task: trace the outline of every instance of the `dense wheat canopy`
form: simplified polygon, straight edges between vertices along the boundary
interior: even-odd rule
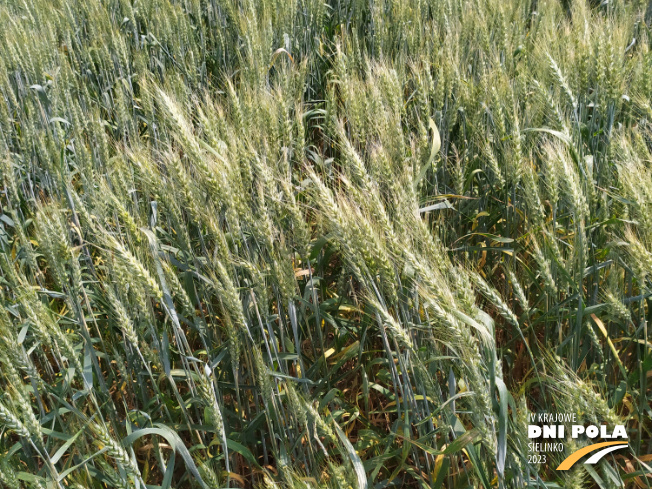
[[[513,488],[650,487],[652,346],[647,329],[652,316],[652,11],[644,1],[509,0],[0,0],[0,487],[57,489],[266,487],[271,488]],[[581,423],[626,424],[631,448],[594,466],[553,471],[576,444],[536,465],[528,456],[527,415],[542,411],[575,413]]]

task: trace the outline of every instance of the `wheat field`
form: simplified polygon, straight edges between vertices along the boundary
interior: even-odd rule
[[[12,489],[215,488],[651,488],[652,346],[647,330],[652,317],[652,3],[634,0],[0,0],[0,486]],[[529,458],[527,425],[531,413],[572,412],[583,423],[625,424],[630,448],[595,465],[553,470],[582,440],[536,464]]]

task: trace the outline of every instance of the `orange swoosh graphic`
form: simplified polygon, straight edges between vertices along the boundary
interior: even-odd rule
[[[599,449],[605,447],[616,445],[626,445],[628,442],[618,441],[613,442],[605,442],[593,444],[576,451],[570,455],[557,467],[556,471],[562,471],[570,469],[578,460],[587,454]]]

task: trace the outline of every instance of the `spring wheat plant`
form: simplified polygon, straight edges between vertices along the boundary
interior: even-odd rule
[[[652,343],[647,333],[652,316],[652,6],[635,0],[1,0],[0,13],[0,486],[12,489],[203,488],[651,488]],[[529,456],[527,426],[531,412],[572,412],[580,423],[625,424],[630,447],[596,465],[560,472],[554,470],[577,443],[537,464]]]

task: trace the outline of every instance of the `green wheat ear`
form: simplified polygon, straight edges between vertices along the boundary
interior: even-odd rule
[[[484,487],[488,488],[645,486],[649,468],[640,456],[650,452],[649,326],[652,286],[652,68],[648,13],[642,2],[475,0],[411,0],[395,1],[273,0],[165,1],[32,0],[0,3],[0,482],[0,488],[258,488]],[[556,454],[535,465],[527,439],[528,413],[576,413],[583,423],[625,424],[632,451],[583,470],[556,473]],[[588,441],[578,440],[566,445],[564,454]]]

